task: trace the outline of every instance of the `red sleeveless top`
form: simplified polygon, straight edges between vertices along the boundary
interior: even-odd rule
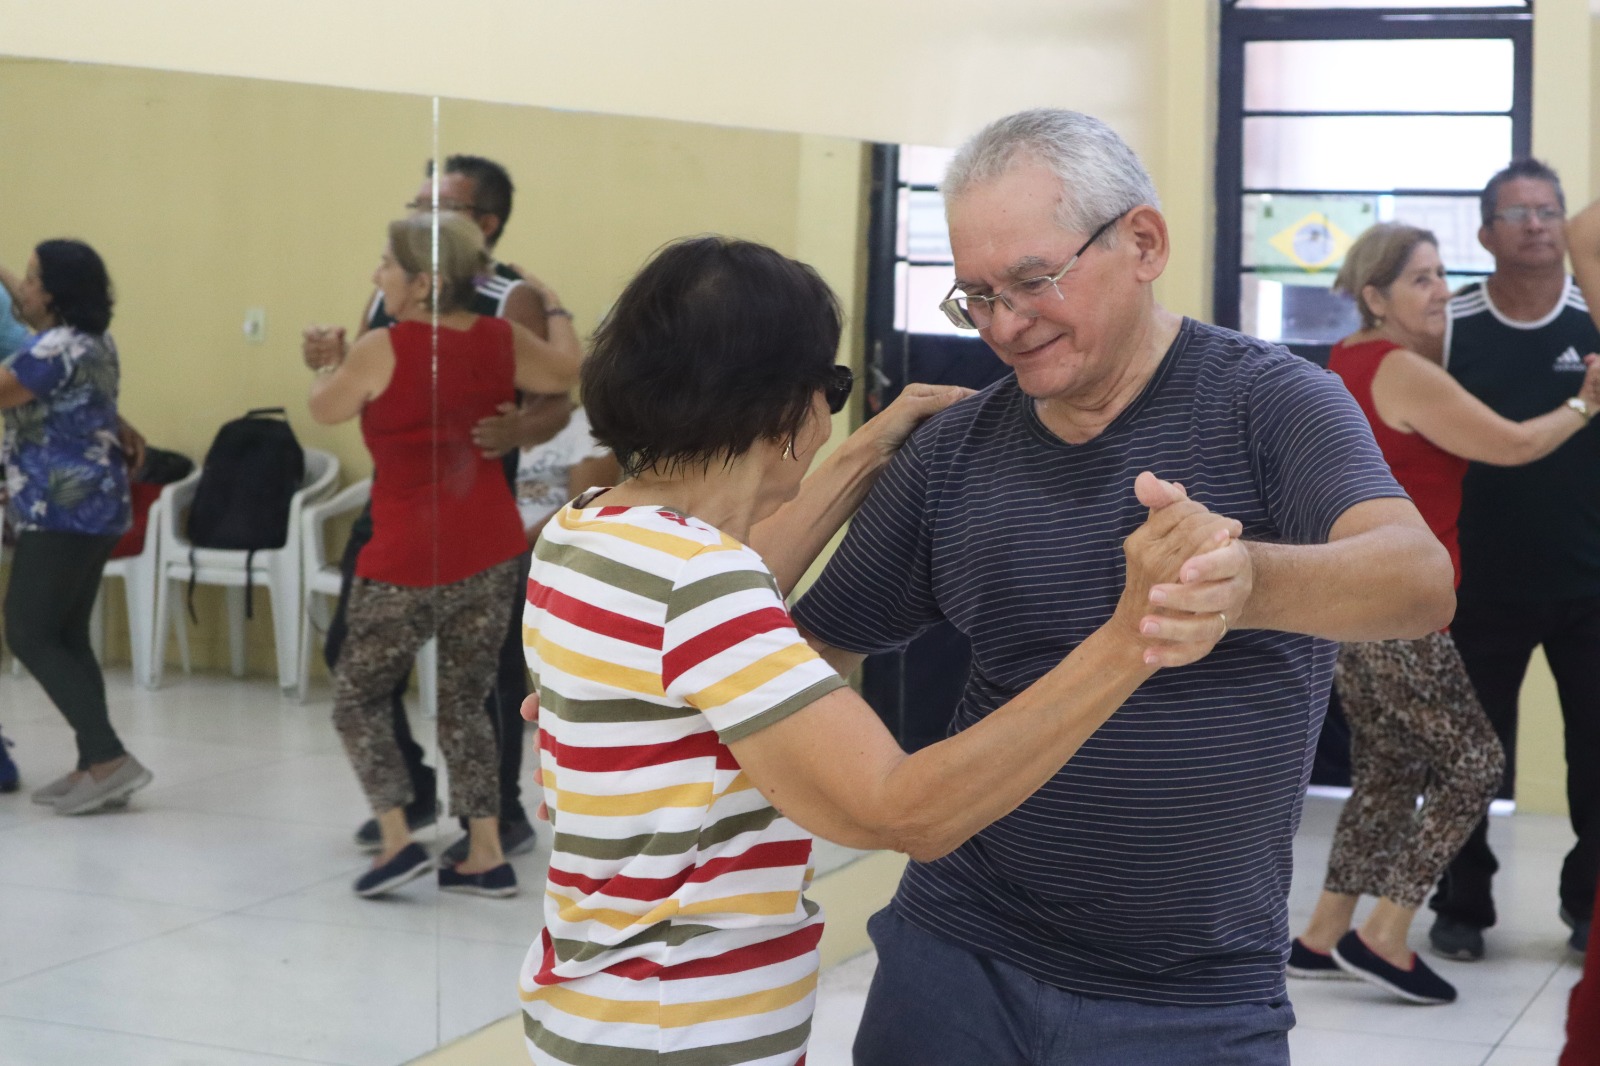
[[[1399,431],[1384,423],[1377,412],[1372,395],[1373,380],[1384,359],[1401,345],[1385,340],[1374,340],[1347,347],[1341,342],[1333,347],[1327,367],[1341,377],[1370,423],[1378,445],[1396,480],[1412,499],[1431,531],[1445,546],[1451,558],[1457,586],[1461,575],[1457,524],[1462,500],[1462,481],[1469,465],[1467,460],[1439,448],[1419,434]]]
[[[437,384],[434,379],[432,327],[426,322],[404,321],[388,328],[396,362],[389,386],[363,409],[362,434],[375,463],[371,505],[374,535],[358,556],[357,576],[396,585],[429,587],[457,582],[521,554],[527,549],[519,515],[500,460],[485,458],[470,438],[473,426],[503,403],[514,401],[514,342],[509,322],[480,316],[468,330],[438,329]]]

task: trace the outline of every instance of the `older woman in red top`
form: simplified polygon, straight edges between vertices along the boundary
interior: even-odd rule
[[[488,459],[472,440],[473,425],[513,399],[514,389],[558,394],[575,384],[578,347],[568,319],[553,321],[550,343],[518,325],[466,311],[476,276],[488,265],[480,233],[469,219],[420,215],[389,224],[389,241],[373,279],[396,325],[363,334],[344,359],[320,367],[310,395],[311,415],[324,424],[359,418],[374,465],[372,504],[375,534],[359,555],[348,613],[348,635],[336,670],[334,722],[380,826],[382,851],[354,888],[363,897],[377,897],[432,869],[433,859],[410,837],[403,810],[414,797],[393,729],[388,696],[425,640],[437,634],[440,664],[438,736],[449,774],[452,812],[469,820],[469,851],[465,861],[439,871],[440,888],[493,896],[514,895],[517,881],[499,845],[497,759],[493,727],[481,710],[504,634],[504,605],[515,597],[525,543],[518,510],[497,459]]]
[[[1353,790],[1335,834],[1325,887],[1306,931],[1290,945],[1289,974],[1300,977],[1355,976],[1385,988],[1411,1003],[1453,1002],[1456,990],[1425,965],[1407,946],[1409,927],[1427,892],[1486,810],[1504,771],[1504,753],[1474,693],[1457,650],[1446,631],[1425,638],[1342,645],[1335,681],[1351,728]],[[1328,366],[1342,377],[1370,422],[1377,442],[1398,480],[1460,568],[1456,523],[1468,461],[1517,466],[1543,457],[1583,429],[1600,399],[1600,363],[1592,357],[1578,401],[1519,423],[1504,419],[1467,392],[1440,365],[1449,293],[1434,234],[1411,226],[1386,222],[1366,231],[1351,248],[1334,287],[1356,298],[1364,328],[1335,345]],[[1360,930],[1350,929],[1356,904],[1364,893],[1379,900]]]

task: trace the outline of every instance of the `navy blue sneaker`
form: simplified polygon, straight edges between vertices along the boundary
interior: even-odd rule
[[[12,742],[0,735],[0,793],[11,793],[19,790],[20,776],[18,768],[6,749],[13,746]]]
[[[1305,979],[1355,980],[1354,976],[1341,969],[1331,954],[1319,952],[1306,946],[1298,937],[1292,940],[1287,966],[1288,976]]]
[[[1363,942],[1356,931],[1351,930],[1333,948],[1333,956],[1339,966],[1354,976],[1384,989],[1412,1003],[1434,1005],[1453,1002],[1458,996],[1455,988],[1435,973],[1413,952],[1410,969],[1400,969],[1380,957]]]
[[[414,842],[409,844],[387,862],[369,870],[358,879],[354,886],[354,892],[365,898],[377,898],[426,873],[433,868],[433,860],[420,844]]]
[[[504,863],[485,872],[470,874],[460,873],[456,867],[440,867],[438,871],[438,883],[441,890],[498,898],[516,896],[518,889],[515,872],[509,863]]]

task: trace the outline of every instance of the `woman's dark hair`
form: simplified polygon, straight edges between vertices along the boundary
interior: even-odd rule
[[[842,330],[838,300],[813,268],[749,241],[707,235],[666,245],[630,282],[595,335],[581,374],[582,398],[596,439],[611,449],[628,476],[647,470],[665,474],[684,467],[734,459],[762,439],[783,440],[800,430],[818,392],[828,384]]]
[[[40,284],[50,298],[50,310],[61,323],[89,334],[102,334],[108,329],[112,316],[113,297],[110,280],[103,261],[93,248],[84,242],[68,239],[54,239],[41,242],[34,250],[39,266]]]

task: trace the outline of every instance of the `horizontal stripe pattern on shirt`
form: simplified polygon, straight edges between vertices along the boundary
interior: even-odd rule
[[[880,478],[823,575],[794,610],[799,623],[831,645],[866,654],[899,647],[944,619],[972,641],[973,665],[950,729],[967,729],[1037,680],[1110,618],[1126,581],[1122,542],[1147,518],[1132,489],[1141,470],[1183,483],[1192,499],[1242,522],[1247,540],[1322,544],[1340,515],[1368,499],[1404,496],[1387,470],[1361,411],[1337,378],[1274,346],[1188,320],[1146,389],[1093,441],[1071,446],[1047,431],[1013,376],[952,407],[922,427]],[[1171,1004],[1219,1005],[1281,998],[1292,836],[1331,680],[1334,644],[1298,634],[1235,629],[1200,663],[1155,674],[1032,797],[942,860],[910,866],[895,900],[901,914],[924,929],[1075,993]]]
[[[726,746],[793,713],[844,683],[799,637],[773,579],[752,550],[688,516],[655,507],[568,508],[554,516],[536,546],[524,617],[525,644],[539,690],[543,787],[555,832],[546,896],[546,931],[529,952],[521,980],[530,1052],[538,1062],[607,1062],[724,1061],[727,1045],[748,1045],[788,1063],[803,1051],[815,976],[820,911],[801,895],[810,878],[811,837],[771,807]]]

